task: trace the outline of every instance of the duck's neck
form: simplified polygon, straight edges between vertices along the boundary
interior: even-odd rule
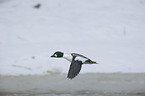
[[[71,62],[72,60],[72,55],[70,54],[65,54],[64,52],[63,58]]]

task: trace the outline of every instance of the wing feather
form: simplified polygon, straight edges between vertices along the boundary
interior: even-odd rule
[[[80,71],[82,66],[82,62],[80,61],[75,61],[73,60],[70,66],[67,78],[72,79],[78,75]]]

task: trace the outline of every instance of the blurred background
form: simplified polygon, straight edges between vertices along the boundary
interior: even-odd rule
[[[32,75],[48,75],[52,73],[67,74],[70,64],[71,63],[63,59],[53,59],[49,57],[56,51],[61,51],[66,53],[70,53],[74,52],[79,53],[99,63],[98,65],[84,65],[80,73],[80,74],[97,73],[130,73],[145,74],[145,8],[145,0],[80,0],[0,0],[0,67],[0,76],[9,76]]]

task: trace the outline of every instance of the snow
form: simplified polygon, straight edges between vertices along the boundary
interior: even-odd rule
[[[145,68],[145,14],[144,10],[145,8],[145,0],[80,0],[17,0],[1,0],[0,3],[0,67],[0,75],[20,75],[47,74],[52,72],[67,73],[69,68],[70,62],[63,59],[54,59],[49,57],[56,51],[62,51],[66,53],[74,52],[79,53],[99,63],[98,65],[84,65],[80,73],[100,72],[107,73],[114,72],[141,73],[145,72],[144,68]],[[40,8],[35,8],[33,7],[38,4],[41,4]]]

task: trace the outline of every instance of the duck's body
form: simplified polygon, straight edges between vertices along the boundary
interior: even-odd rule
[[[51,57],[59,58],[63,58],[71,62],[70,68],[68,74],[67,78],[68,77],[70,79],[72,79],[79,74],[80,70],[81,70],[82,64],[97,64],[97,63],[84,56],[80,54],[74,53],[66,54],[62,52],[57,51],[57,52],[54,53]]]

